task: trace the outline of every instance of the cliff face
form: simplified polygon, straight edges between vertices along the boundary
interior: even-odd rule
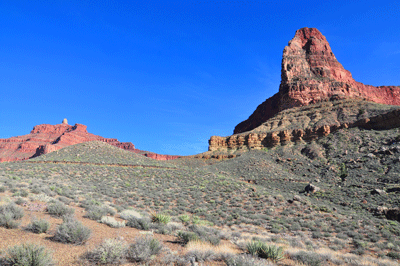
[[[303,106],[334,98],[361,99],[378,103],[393,105],[400,105],[400,87],[396,86],[384,86],[376,87],[363,84],[354,80],[350,72],[344,69],[342,65],[338,62],[330,47],[325,37],[316,28],[303,28],[296,31],[295,36],[284,49],[283,54],[281,70],[281,83],[279,88],[279,92],[258,106],[254,113],[246,120],[237,125],[234,130],[234,134],[240,133],[252,130],[268,120],[281,111],[289,108]]]
[[[114,146],[150,157],[159,160],[177,159],[180,156],[162,155],[146,152],[135,148],[135,146],[130,142],[120,142],[116,139],[112,138],[106,138],[96,135],[87,132],[87,126],[80,124],[76,124],[72,126],[65,123],[54,125],[43,124],[35,126],[30,134],[6,139],[0,139],[0,162],[5,161],[12,161],[23,160],[38,156],[58,150],[67,146],[89,141],[102,141]]]
[[[280,145],[285,145],[302,141],[311,141],[328,135],[340,129],[345,128],[357,127],[376,130],[389,129],[400,127],[400,108],[389,108],[370,110],[369,115],[361,106],[371,107],[368,102],[360,101],[355,102],[343,100],[336,102],[310,105],[310,109],[306,108],[292,109],[289,115],[289,110],[280,113],[275,117],[269,120],[261,126],[251,131],[226,137],[212,136],[209,141],[209,151],[220,151],[225,152],[231,150],[261,149],[265,147],[270,148]]]

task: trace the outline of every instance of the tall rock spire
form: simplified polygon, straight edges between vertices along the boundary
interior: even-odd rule
[[[251,130],[257,127],[279,112],[289,108],[296,107],[327,100],[334,98],[356,98],[385,104],[400,105],[400,87],[392,86],[384,86],[376,87],[359,83],[353,79],[351,73],[343,68],[334,55],[328,42],[321,32],[314,28],[303,28],[296,31],[294,38],[288,43],[283,52],[281,74],[281,83],[279,88],[279,92],[261,104],[248,119],[242,122],[235,127],[234,134]]]

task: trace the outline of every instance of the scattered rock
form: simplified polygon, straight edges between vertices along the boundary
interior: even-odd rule
[[[320,188],[310,183],[311,184],[308,184],[305,188],[305,192],[308,193],[314,193],[321,190],[320,189]]]
[[[381,195],[385,195],[388,193],[386,191],[379,189],[373,189],[371,192],[371,194],[376,195],[377,194]]]

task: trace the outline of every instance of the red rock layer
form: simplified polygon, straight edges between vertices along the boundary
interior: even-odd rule
[[[259,126],[280,111],[294,107],[302,106],[334,98],[356,98],[383,104],[400,105],[400,86],[384,86],[376,87],[363,84],[354,80],[350,72],[344,69],[342,65],[338,62],[330,47],[325,37],[316,28],[303,28],[296,31],[296,33],[294,37],[284,49],[283,54],[281,72],[281,83],[279,88],[279,92],[258,106],[254,113],[246,120],[237,125],[234,130],[234,134],[236,134],[251,130]]]
[[[76,124],[73,126],[63,123],[62,124],[54,125],[43,124],[34,127],[30,134],[6,139],[0,139],[0,162],[7,161],[11,161],[24,160],[29,158],[38,156],[58,150],[67,146],[89,141],[102,141],[123,149],[133,152],[138,153],[151,158],[159,160],[167,160],[179,158],[179,156],[163,155],[152,153],[145,153],[147,152],[135,148],[135,146],[130,142],[120,142],[116,139],[110,138],[106,138],[92,134],[87,132],[87,126],[80,124]]]

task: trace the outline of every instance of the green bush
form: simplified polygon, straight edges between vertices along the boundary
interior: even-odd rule
[[[283,259],[284,259],[284,254],[283,249],[282,247],[278,247],[274,245],[268,245],[266,246],[261,248],[261,249],[258,256],[261,258],[269,259],[270,260],[274,262],[277,262]]]
[[[120,264],[124,263],[126,259],[128,246],[127,246],[126,242],[120,239],[106,239],[103,243],[94,250],[86,254],[86,259],[91,262],[97,265],[101,265]]]
[[[31,231],[38,234],[47,232],[50,227],[50,223],[47,220],[43,219],[39,220],[35,219],[34,218],[28,226],[27,225],[27,230]]]
[[[266,243],[256,240],[258,241],[253,241],[249,242],[246,246],[247,252],[253,256],[268,259],[274,262],[277,262],[283,259],[284,255],[283,249],[284,248],[273,245],[267,245]]]
[[[52,254],[46,250],[46,248],[42,246],[38,246],[34,244],[22,244],[9,248],[6,260],[9,265],[22,266],[46,266],[55,265],[52,258]]]
[[[304,264],[304,265],[313,266],[317,266],[322,265],[323,260],[320,255],[314,252],[310,252],[300,251],[296,253],[291,255],[292,260],[296,260]]]
[[[151,221],[154,223],[159,223],[168,224],[166,223],[170,222],[171,218],[169,215],[167,215],[156,213],[152,213],[151,217]]]
[[[184,242],[182,243],[186,244],[191,241],[198,241],[199,239],[199,237],[196,233],[192,232],[179,231],[177,235],[181,242]]]
[[[18,207],[15,203],[8,203],[10,204],[0,206],[0,214],[3,213],[11,213],[13,218],[17,220],[22,218],[24,216],[24,212],[22,208]]]
[[[63,203],[59,201],[57,201],[50,203],[47,207],[47,212],[51,215],[53,215],[59,217],[65,216],[69,216],[74,214],[74,209],[71,208],[67,206]]]
[[[22,208],[18,207],[15,203],[8,203],[10,204],[0,206],[0,226],[3,227],[10,229],[16,228],[20,225],[19,224],[16,220],[20,219],[24,216],[24,212]]]
[[[128,217],[126,225],[140,230],[149,230],[150,226],[150,220],[146,218],[138,218],[133,216],[129,216],[131,217]]]
[[[266,244],[260,241],[251,241],[246,245],[247,253],[251,254],[253,256],[258,256],[261,250],[261,249],[266,248]]]
[[[7,212],[5,213],[1,213],[0,216],[0,226],[5,228],[10,229],[18,228],[19,224],[13,217],[12,213]]]
[[[82,223],[71,217],[67,218],[67,220],[66,218],[62,224],[58,226],[56,233],[54,236],[54,240],[64,243],[71,243],[73,244],[80,245],[84,243],[90,238],[91,234],[91,230],[83,225]]]
[[[180,216],[179,215],[179,219],[182,223],[187,224],[190,222],[191,218],[189,215],[185,214]]]
[[[150,260],[161,251],[162,247],[158,240],[150,236],[144,236],[146,237],[137,238],[135,242],[136,243],[131,244],[128,250],[127,258],[132,261],[137,262],[148,261]]]
[[[92,220],[96,220],[96,221],[101,219],[102,217],[107,215],[107,210],[104,208],[100,206],[95,205],[91,205],[87,210],[87,211],[84,217],[88,218]]]

